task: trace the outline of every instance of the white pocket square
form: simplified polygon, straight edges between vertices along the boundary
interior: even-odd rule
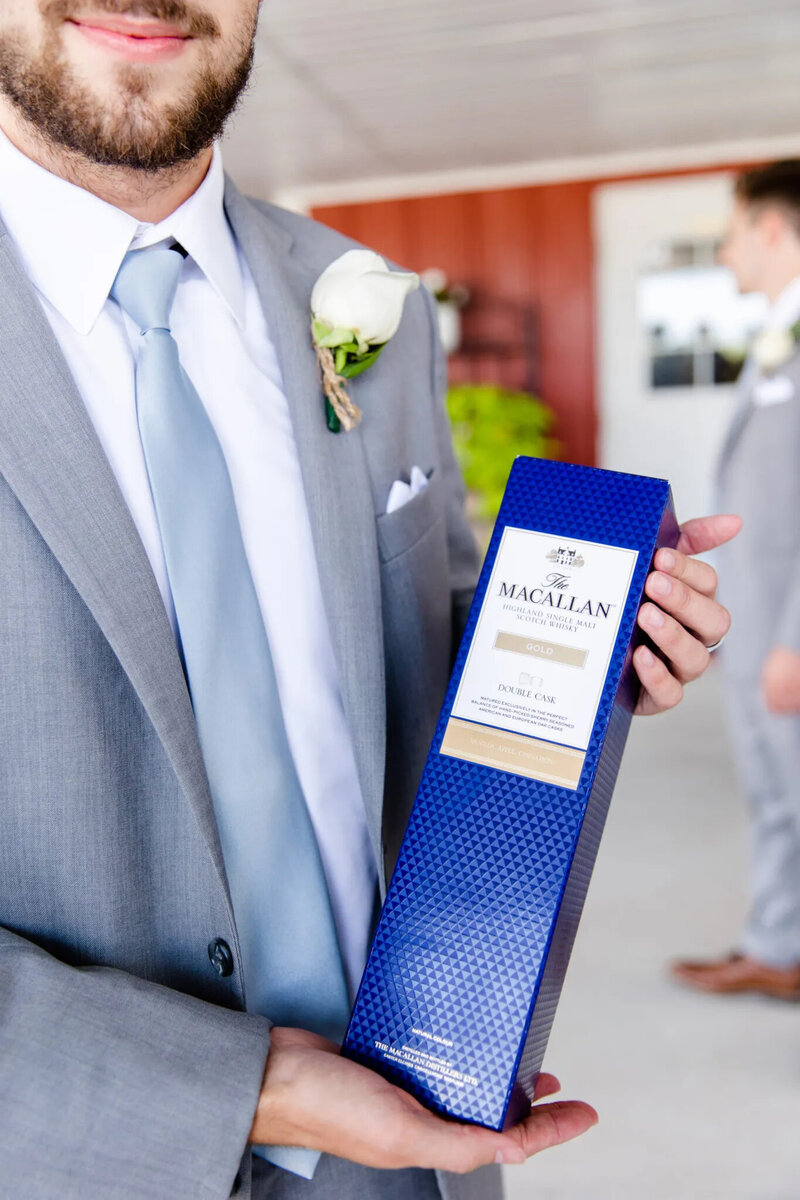
[[[759,407],[782,403],[792,399],[795,394],[795,389],[791,379],[784,375],[764,376],[756,382],[753,395],[754,403]]]
[[[417,466],[412,466],[410,474],[410,482],[406,483],[402,480],[397,480],[393,483],[388,496],[386,507],[386,515],[394,512],[402,507],[424,490],[428,483],[428,479],[423,471]]]

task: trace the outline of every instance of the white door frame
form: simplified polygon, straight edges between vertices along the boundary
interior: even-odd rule
[[[650,391],[646,335],[637,318],[636,291],[648,247],[657,242],[721,237],[732,203],[732,175],[726,171],[705,174],[600,185],[595,192],[593,213],[596,254],[596,287],[598,347],[597,372],[600,464],[608,468],[667,478],[672,483],[679,520],[709,512],[713,499],[713,469],[733,402],[733,387],[698,387]]]

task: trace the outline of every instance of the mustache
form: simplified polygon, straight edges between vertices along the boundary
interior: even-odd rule
[[[99,15],[129,16],[133,18],[147,18],[176,26],[181,35],[193,37],[219,38],[220,34],[219,26],[211,15],[180,0],[92,0],[88,5],[77,0],[40,0],[40,11],[48,23],[87,19]]]

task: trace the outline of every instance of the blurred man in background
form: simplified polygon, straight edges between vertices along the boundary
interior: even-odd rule
[[[733,626],[722,656],[726,678],[726,694],[734,752],[750,805],[752,826],[751,904],[746,926],[735,952],[715,961],[674,963],[673,973],[682,982],[711,993],[753,991],[787,999],[800,999],[800,520],[800,168],[800,159],[749,170],[737,179],[733,214],[720,258],[733,272],[741,292],[763,292],[771,306],[765,329],[756,340],[740,380],[738,401],[719,463],[720,499],[727,510],[739,513],[745,521],[742,534],[719,552],[721,595],[732,614]]]

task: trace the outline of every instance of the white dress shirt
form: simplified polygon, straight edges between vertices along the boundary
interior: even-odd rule
[[[0,134],[0,212],[63,352],[144,545],[174,629],[175,614],[136,422],[133,347],[139,332],[108,294],[127,250],[175,238],[187,252],[170,320],[182,362],[207,410],[227,459],[247,554],[272,651],[288,739],[319,844],[350,987],[356,988],[365,962],[377,876],[324,606],[287,399],[276,354],[254,284],[223,211],[223,165],[217,147],[208,173],[198,190],[166,220],[150,226],[33,163]]]

